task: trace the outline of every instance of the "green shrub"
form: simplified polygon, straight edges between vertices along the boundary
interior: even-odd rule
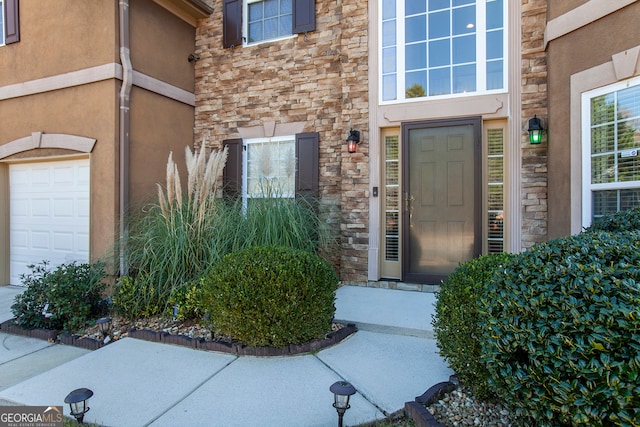
[[[48,261],[35,265],[29,265],[31,272],[20,276],[23,285],[27,287],[23,294],[17,295],[11,308],[17,324],[22,327],[30,329],[37,328],[73,332],[83,329],[88,323],[106,311],[107,305],[102,298],[105,287],[103,280],[106,276],[104,263],[84,264],[71,263],[59,265],[52,272],[48,267]]]
[[[335,309],[334,303],[338,282],[338,277],[330,264],[316,255],[304,251],[281,247],[253,247],[242,251],[230,254],[203,281],[205,292],[205,306],[215,331],[231,336],[249,346],[267,346],[282,347],[288,344],[302,343],[310,339],[323,337],[330,329]]]
[[[177,168],[170,155],[168,162],[166,188],[159,188],[158,201],[148,205],[140,212],[129,217],[129,233],[119,244],[132,281],[124,283],[119,306],[128,316],[155,315],[172,312],[176,298],[181,298],[186,284],[196,281],[221,261],[224,255],[254,246],[284,246],[316,252],[332,243],[331,232],[318,215],[315,202],[300,198],[277,197],[279,193],[264,189],[264,197],[252,198],[244,210],[241,200],[226,200],[216,197],[220,172],[226,158],[226,152],[212,154],[207,161],[205,150],[193,154],[187,149],[187,190],[183,191]],[[129,290],[128,285],[140,288]]]
[[[493,279],[494,273],[504,265],[512,255],[503,253],[483,256],[461,264],[456,270],[443,281],[440,291],[437,296],[436,311],[433,323],[437,344],[441,354],[465,385],[474,390],[475,394],[481,398],[489,398],[494,396],[488,384],[488,371],[480,359],[481,353],[480,335],[481,330],[478,324],[480,296]]]
[[[636,207],[631,209],[605,215],[594,220],[592,225],[585,230],[587,231],[598,231],[621,232],[636,230],[640,230],[640,207]]]
[[[170,304],[165,314],[170,317],[172,316],[181,321],[192,319],[202,319],[204,314],[203,299],[203,288],[201,280],[195,280],[186,283],[179,287],[175,288],[170,297]]]
[[[481,322],[483,326],[482,343],[483,358],[491,374],[490,382],[500,396],[522,416],[529,417],[541,425],[587,425],[591,426],[640,425],[640,232],[619,233],[591,232],[539,244],[511,260],[482,298]]]
[[[161,313],[167,302],[161,300],[157,291],[149,279],[143,275],[136,277],[126,276],[121,277],[115,288],[114,294],[112,297],[113,308],[116,313],[130,319],[145,318]]]

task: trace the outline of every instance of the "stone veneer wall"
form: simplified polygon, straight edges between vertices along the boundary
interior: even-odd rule
[[[535,115],[542,119],[545,127],[548,114],[547,93],[547,60],[543,41],[547,15],[547,0],[522,0],[522,27],[521,31],[522,41],[522,121],[524,128],[521,144],[522,154],[521,187],[522,205],[522,249],[528,249],[535,243],[547,240],[548,219],[547,198],[548,191],[547,166],[547,141],[545,132],[542,144],[538,145],[531,145],[527,137],[528,120]]]
[[[222,48],[222,1],[215,1],[213,15],[197,24],[196,51],[201,57],[195,64],[196,81],[195,142],[197,147],[204,140],[207,146],[220,149],[223,140],[238,137],[238,127],[261,126],[269,121],[278,124],[304,122],[304,132],[320,132],[320,198],[327,220],[339,234],[341,250],[333,259],[343,281],[367,281],[369,163],[368,156],[368,85],[367,2],[361,0],[323,1],[316,1],[316,30],[307,34],[247,47],[237,47],[232,51]],[[350,128],[361,130],[361,141],[356,154],[347,154],[345,142]]]

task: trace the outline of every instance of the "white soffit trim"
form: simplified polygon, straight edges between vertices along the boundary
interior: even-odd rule
[[[0,87],[0,101],[15,98],[53,91],[97,82],[110,79],[123,79],[122,65],[115,62],[98,66],[53,76]],[[134,85],[188,105],[195,106],[195,94],[169,84],[134,70],[133,81]]]
[[[588,2],[548,22],[545,29],[544,42],[545,50],[549,42],[570,33],[599,19],[638,1],[639,0],[589,0]]]

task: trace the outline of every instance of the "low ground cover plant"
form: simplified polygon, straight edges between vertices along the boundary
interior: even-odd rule
[[[612,232],[590,231],[537,245],[509,261],[502,272],[485,290],[480,311],[482,356],[489,372],[489,383],[501,399],[514,409],[517,414],[543,426],[635,426],[640,424],[640,231]]]
[[[489,372],[481,359],[481,344],[480,337],[482,330],[479,324],[480,297],[494,278],[495,273],[500,270],[512,255],[502,253],[482,256],[462,264],[442,282],[437,298],[435,315],[433,321],[435,335],[440,353],[466,386],[473,390],[474,394],[480,398],[487,399],[495,396],[488,383]]]
[[[332,266],[320,257],[309,252],[285,247],[261,246],[247,249],[229,254],[210,274],[201,279],[204,292],[204,306],[215,332],[233,337],[250,346],[265,346],[282,347],[288,344],[302,343],[314,338],[322,338],[330,329],[335,310],[335,293],[338,287],[338,277]]]
[[[21,275],[20,279],[26,290],[15,298],[14,303],[11,308],[16,322],[19,326],[29,329],[38,328],[74,332],[83,329],[89,322],[93,321],[106,311],[108,307],[102,296],[106,286],[104,280],[106,276],[104,263],[95,263],[91,264],[74,262],[60,265],[53,269],[49,269],[49,263],[45,261],[39,264],[29,266],[31,272]]]

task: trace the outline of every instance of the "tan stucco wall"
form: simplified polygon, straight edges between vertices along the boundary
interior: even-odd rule
[[[5,120],[0,135],[0,146],[19,138],[38,132],[76,135],[97,139],[94,148],[90,155],[91,179],[91,215],[90,219],[91,229],[90,256],[94,260],[102,256],[111,248],[117,220],[116,166],[117,148],[115,144],[117,136],[116,118],[117,112],[116,95],[120,84],[115,79],[97,83],[34,95],[6,100],[0,102],[0,116]],[[6,162],[44,160],[52,160],[60,156],[79,156],[84,154],[68,150],[54,149],[36,149],[15,154],[3,160],[5,164],[0,170],[3,176],[0,180],[0,200],[8,201],[8,186],[3,185],[2,180],[8,180]],[[0,234],[8,232],[8,210],[0,210],[0,225],[4,227]],[[8,248],[0,248],[0,268],[8,257]],[[0,274],[7,272],[7,267]]]
[[[169,153],[173,150],[173,159],[179,167],[182,182],[186,184],[186,172],[184,160],[185,147],[193,145],[193,107],[173,101],[143,89],[134,88],[131,95],[130,169],[130,192],[131,208],[139,207],[140,203],[151,201],[156,202],[157,187],[155,183],[160,183],[164,188],[166,181],[166,165]]]
[[[20,0],[20,42],[0,47],[0,86],[12,84],[82,69],[113,62],[118,58],[117,39],[118,2],[103,1],[49,0]]]
[[[571,185],[571,146],[571,75],[611,61],[612,55],[640,44],[640,28],[637,24],[635,17],[640,16],[640,2],[636,2],[612,14],[606,16],[588,25],[550,42],[548,46],[549,68],[549,121],[548,125],[549,147],[549,238],[571,234],[571,211],[582,208],[579,206],[572,206],[570,197]]]
[[[591,0],[555,0],[549,1],[545,0],[548,4],[549,19],[553,19],[570,11],[577,7],[589,2]]]
[[[131,58],[134,69],[138,71],[193,93],[194,87],[194,64],[187,61],[188,56],[195,52],[195,28],[150,0],[130,0],[130,25],[131,33],[130,38]]]

